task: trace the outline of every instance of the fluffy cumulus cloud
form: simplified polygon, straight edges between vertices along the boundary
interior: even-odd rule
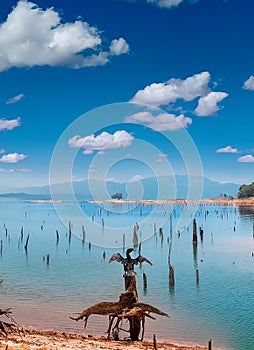
[[[27,157],[27,155],[21,154],[19,154],[15,152],[16,153],[12,153],[4,155],[0,158],[0,162],[5,163],[17,163],[23,160]]]
[[[252,75],[249,77],[250,78],[246,80],[243,85],[243,88],[247,90],[254,90],[254,76]]]
[[[18,119],[7,120],[9,119],[0,119],[0,131],[7,130],[11,130],[15,128],[16,127],[20,126],[20,118],[16,118]]]
[[[220,108],[218,105],[219,101],[220,102],[228,96],[228,94],[224,92],[216,92],[212,91],[205,96],[199,99],[197,108],[195,110],[196,115],[201,116],[212,116],[216,114],[216,113]]]
[[[211,91],[209,84],[211,77],[209,72],[205,71],[198,74],[195,74],[183,80],[181,79],[173,78],[165,82],[159,83],[153,83],[138,91],[130,101],[130,102],[138,104],[144,104],[159,107],[167,106],[177,101],[182,100],[182,102],[189,102],[199,98],[198,105],[194,112],[197,116],[212,116],[219,110],[218,103],[220,102],[228,96],[228,94],[224,92],[219,92]]]
[[[156,131],[172,131],[188,127],[188,125],[192,123],[192,119],[184,116],[183,114],[176,116],[172,114],[166,113],[162,113],[155,116],[150,112],[141,112],[125,117],[124,121],[128,123],[141,124],[146,126]]]
[[[227,147],[217,149],[216,152],[217,153],[240,153],[238,149],[236,148],[231,147],[233,146],[225,146]]]
[[[157,106],[163,106],[180,99],[187,101],[191,101],[198,97],[206,95],[209,91],[208,84],[210,80],[210,72],[203,72],[189,77],[184,80],[173,78],[164,83],[153,83],[142,90],[139,90],[132,99],[131,102],[136,103],[147,104]]]
[[[121,38],[117,39],[114,39],[111,43],[110,47],[110,51],[111,55],[113,55],[117,56],[123,54],[125,54],[129,52],[129,46],[125,39]]]
[[[147,3],[150,3],[162,8],[170,8],[176,6],[177,6],[184,0],[147,0]]]
[[[22,93],[20,94],[19,94],[11,98],[6,101],[6,104],[12,104],[16,103],[25,97],[26,96]]]
[[[88,136],[82,137],[77,135],[69,139],[68,143],[70,147],[79,148],[84,149],[83,154],[90,154],[94,151],[99,151],[109,149],[115,149],[123,147],[127,147],[131,145],[134,138],[132,135],[124,130],[119,130],[112,134],[107,132],[103,132],[96,136],[92,134]]]
[[[20,0],[8,16],[5,22],[0,25],[0,72],[13,67],[30,67],[38,65],[59,66],[67,66],[73,68],[79,68],[89,66],[103,65],[109,61],[110,53],[102,50],[102,40],[98,29],[81,20],[77,20],[72,23],[63,23],[59,14],[52,7],[44,10],[32,2]],[[119,39],[110,46],[118,46],[118,54],[127,52],[127,44],[124,39]],[[122,46],[122,52],[119,47]]]
[[[250,155],[246,155],[238,158],[238,162],[249,163],[254,163],[254,158],[253,156],[249,154]]]

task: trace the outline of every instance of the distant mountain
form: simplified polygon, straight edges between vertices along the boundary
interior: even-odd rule
[[[125,183],[119,183],[111,181],[93,180],[89,184],[88,180],[78,181],[74,181],[71,186],[67,183],[55,184],[53,188],[55,196],[59,199],[69,199],[73,198],[71,195],[72,188],[75,195],[78,200],[105,199],[109,199],[113,193],[122,193],[124,199],[185,199],[199,199],[200,189],[202,178],[193,176],[189,178],[187,175],[177,175],[174,177],[167,176],[146,178],[142,180]],[[236,197],[240,186],[239,184],[231,183],[219,183],[203,177],[203,190],[201,198],[217,198],[223,194],[229,196]],[[51,199],[50,190],[49,186],[35,186],[16,189],[11,193],[0,194],[0,197],[24,199]],[[189,187],[188,182],[190,182],[192,191],[188,197],[188,191]]]

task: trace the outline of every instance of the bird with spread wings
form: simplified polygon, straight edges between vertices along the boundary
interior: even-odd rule
[[[138,265],[138,263],[146,262],[150,265],[152,265],[152,264],[146,257],[139,255],[139,256],[135,258],[131,258],[130,253],[136,250],[132,248],[128,248],[126,252],[126,258],[123,257],[120,253],[116,253],[112,255],[108,262],[111,263],[114,261],[116,261],[123,264],[124,268],[124,273],[127,275],[131,275],[132,273],[136,273],[134,271],[134,265]]]

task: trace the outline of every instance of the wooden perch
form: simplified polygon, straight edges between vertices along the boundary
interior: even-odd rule
[[[69,317],[72,319],[77,321],[81,319],[85,321],[84,327],[86,328],[89,316],[93,314],[102,315],[109,315],[109,324],[107,332],[109,340],[111,329],[114,340],[119,340],[119,330],[124,330],[119,327],[120,322],[124,319],[128,319],[130,328],[127,332],[129,332],[131,340],[135,341],[139,340],[139,336],[142,324],[142,331],[141,340],[143,340],[144,332],[145,318],[148,317],[152,319],[156,319],[149,314],[153,313],[169,317],[168,315],[152,305],[143,303],[139,303],[136,285],[136,279],[134,269],[134,265],[145,261],[151,265],[153,264],[146,258],[140,255],[136,258],[131,258],[130,253],[134,251],[133,247],[126,250],[126,258],[123,258],[121,254],[117,253],[113,254],[109,260],[109,264],[114,261],[121,262],[124,267],[125,292],[120,295],[118,302],[102,302],[94,305],[84,310],[76,317]],[[112,328],[115,317],[117,320],[112,330]],[[137,227],[134,227],[134,233]]]
[[[143,328],[141,340],[143,340],[144,331],[144,327],[145,317],[148,317],[152,319],[156,319],[149,314],[154,313],[163,316],[169,317],[168,315],[157,308],[149,304],[141,303],[137,302],[133,292],[127,291],[121,294],[118,302],[102,302],[89,307],[81,312],[77,317],[69,317],[73,320],[79,320],[84,319],[86,329],[88,319],[91,315],[95,314],[100,315],[108,315],[109,317],[108,338],[109,338],[114,319],[117,318],[117,322],[112,331],[114,332],[116,328],[118,328],[120,322],[123,318],[130,320],[136,317],[141,320]]]

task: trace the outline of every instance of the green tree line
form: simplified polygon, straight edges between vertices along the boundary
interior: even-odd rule
[[[238,196],[236,197],[241,198],[245,198],[254,197],[254,182],[250,183],[252,184],[246,185],[244,184],[240,186],[238,194]]]

